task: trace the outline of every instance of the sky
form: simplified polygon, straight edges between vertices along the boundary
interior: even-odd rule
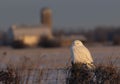
[[[44,7],[49,7],[52,9],[53,13],[53,26],[57,28],[68,27],[83,27],[89,29],[89,28],[93,28],[96,26],[101,25],[112,26],[110,25],[116,26],[120,26],[120,0],[0,0],[0,29],[5,29],[9,28],[12,24],[22,24],[35,25],[40,23],[40,9],[42,9]]]

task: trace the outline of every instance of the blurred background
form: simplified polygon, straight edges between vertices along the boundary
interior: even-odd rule
[[[66,84],[65,79],[66,81],[65,68],[69,69],[69,66],[71,66],[71,55],[70,46],[74,40],[81,40],[90,51],[94,61],[95,65],[99,64],[112,67],[115,65],[116,69],[112,69],[108,67],[111,71],[116,73],[117,69],[116,68],[120,69],[120,0],[0,0],[0,83],[4,78],[3,83],[6,80],[3,72],[1,71],[7,70],[11,72],[12,69],[16,73],[13,69],[18,70],[18,78],[20,78],[19,82],[25,84],[36,84],[38,79],[43,80],[44,84],[57,84],[57,82],[60,84]],[[32,83],[27,82],[31,81],[32,78]],[[32,69],[34,71],[28,71]],[[39,81],[38,84],[40,84],[41,81]],[[113,73],[114,76],[117,77]],[[42,74],[39,76],[37,75]],[[51,80],[48,79],[51,78]]]
[[[32,1],[34,0],[22,0],[18,1],[14,0],[7,1],[9,0],[1,0],[0,3],[0,46],[11,46],[15,48],[19,47],[66,47],[70,46],[72,41],[78,39],[82,41],[88,45],[116,45],[120,45],[120,23],[119,25],[120,19],[120,13],[119,9],[120,7],[119,3],[120,1],[118,0],[98,0],[100,1],[92,0],[86,0],[82,1],[78,0],[55,0],[57,1],[49,0],[51,1],[38,0]]]

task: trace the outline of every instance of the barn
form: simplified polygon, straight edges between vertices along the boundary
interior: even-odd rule
[[[13,25],[9,28],[8,33],[8,43],[16,46],[21,45],[27,46],[31,47],[36,46],[40,43],[41,39],[44,37],[48,39],[53,39],[52,30],[52,13],[51,9],[45,7],[45,8],[42,9],[40,13],[41,18],[40,19],[41,23],[38,25],[25,25],[27,24],[23,25]]]
[[[27,25],[23,25],[17,26],[19,25],[13,25],[9,30],[9,32],[8,32],[10,36],[9,37],[9,41],[12,41],[9,43],[14,43],[14,44],[19,42],[20,43],[24,44],[25,46],[34,47],[32,46],[37,46],[43,37],[45,37],[49,39],[53,39],[53,37],[52,33],[51,28],[50,28],[46,26],[41,25],[37,25],[33,26],[34,25],[31,26]]]

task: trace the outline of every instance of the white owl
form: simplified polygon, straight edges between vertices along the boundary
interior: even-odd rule
[[[71,50],[71,59],[73,64],[82,63],[82,64],[86,64],[88,67],[89,68],[94,68],[93,61],[92,57],[88,49],[84,46],[82,42],[78,40],[76,40],[72,43]]]

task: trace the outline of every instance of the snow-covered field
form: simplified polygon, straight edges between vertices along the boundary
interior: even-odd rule
[[[44,70],[44,74],[45,74],[42,79],[41,84],[65,84],[65,76],[63,68],[64,68],[70,65],[70,49],[68,48],[47,48],[49,49],[43,48],[33,48],[18,49],[14,49],[7,47],[1,47],[0,50],[0,67],[5,68],[7,64],[8,66],[9,64],[13,65],[19,68],[20,65],[21,67],[21,64],[26,65],[23,68],[25,67],[26,69],[26,66],[30,68],[38,68],[36,69],[43,68],[47,68],[46,70],[49,68],[49,71],[47,71]],[[98,47],[88,47],[92,55],[95,62],[96,63],[102,63],[107,64],[109,61],[110,59],[116,66],[120,67],[120,46],[104,46],[100,46]],[[32,81],[34,79],[32,75],[31,78]],[[32,84],[31,82],[28,84]]]
[[[30,62],[36,63],[37,66],[51,68],[59,68],[64,67],[66,66],[66,62],[68,62],[70,58],[70,52],[69,48],[50,48],[46,49],[42,48],[35,48],[31,49],[33,48],[19,49],[15,49],[2,47],[1,49],[0,47],[0,62],[3,63],[11,63],[16,64],[20,62],[21,62],[23,57],[27,57],[27,59],[31,60]],[[107,63],[109,59],[113,61],[118,67],[120,63],[120,46],[108,46],[104,47],[100,46],[98,47],[88,47],[94,59],[95,63],[103,63],[103,62]]]

